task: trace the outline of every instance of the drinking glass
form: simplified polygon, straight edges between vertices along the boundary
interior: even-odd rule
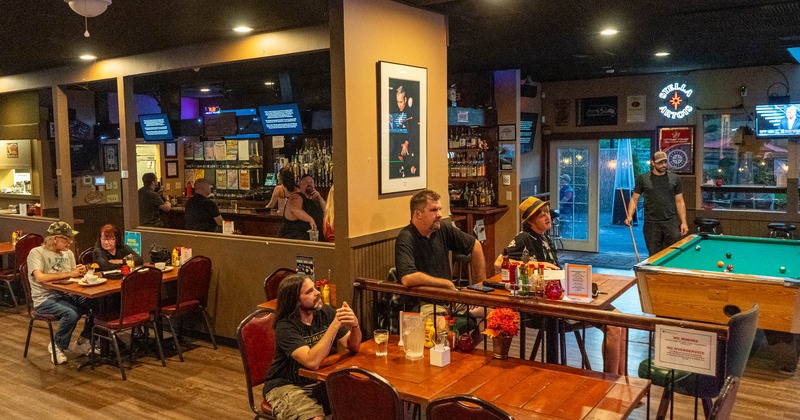
[[[309,235],[309,240],[312,241],[318,241],[319,235],[319,231],[315,229],[312,229],[308,231]]]
[[[423,358],[423,353],[425,333],[424,326],[421,318],[416,317],[407,319],[404,322],[404,329],[403,333],[404,337],[404,341],[405,357],[411,360],[418,360]]]
[[[373,334],[373,338],[376,345],[376,350],[375,355],[380,357],[388,355],[388,347],[389,331],[386,329],[376,329]]]

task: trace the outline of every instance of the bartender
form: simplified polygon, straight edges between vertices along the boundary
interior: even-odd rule
[[[284,213],[284,219],[280,227],[278,236],[282,238],[304,240],[309,240],[309,230],[318,231],[322,226],[323,219],[326,202],[315,188],[315,183],[312,175],[306,174],[300,178],[298,191],[294,192],[291,196],[286,206]],[[318,240],[325,241],[324,237]]]

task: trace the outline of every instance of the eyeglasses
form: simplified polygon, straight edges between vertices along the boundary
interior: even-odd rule
[[[111,242],[115,242],[116,238],[114,237],[103,237],[102,239],[101,237],[101,242],[105,242],[109,243]]]

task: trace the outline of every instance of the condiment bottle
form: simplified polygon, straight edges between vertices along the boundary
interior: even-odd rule
[[[324,280],[322,290],[322,294],[323,302],[326,304],[330,305],[331,301],[330,300],[330,289],[328,284],[326,280],[325,282]]]
[[[171,254],[171,264],[174,268],[175,267],[179,266],[179,256],[177,248],[173,248],[173,250]]]
[[[11,240],[12,246],[15,246],[17,242],[18,238],[17,232],[16,231],[12,231]]]
[[[526,262],[523,262],[523,264],[519,266],[519,289],[518,294],[521,296],[526,296],[528,291],[528,272],[527,268],[528,266]]]
[[[456,349],[457,341],[458,336],[455,325],[455,319],[449,319],[448,336],[447,334],[448,341],[450,348],[454,350]]]
[[[501,281],[505,283],[509,283],[509,271],[510,263],[508,253],[508,249],[504,247],[503,254],[503,258],[501,266]]]
[[[536,278],[536,292],[537,296],[543,296],[545,287],[544,282],[544,264],[540,262],[538,266]]]
[[[433,325],[433,320],[429,318],[426,323],[425,328],[425,342],[424,344],[426,348],[433,348],[436,335],[434,324]]]

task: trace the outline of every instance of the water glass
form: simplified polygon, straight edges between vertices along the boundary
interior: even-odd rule
[[[388,347],[389,331],[386,329],[376,329],[373,334],[373,338],[376,345],[376,350],[375,355],[379,357],[387,356],[388,352]]]
[[[423,358],[424,354],[423,354],[425,331],[421,318],[411,318],[404,321],[404,329],[403,333],[404,337],[405,358],[412,360],[418,360]]]
[[[319,235],[319,231],[315,229],[312,229],[308,231],[309,235],[309,240],[312,241],[318,241]]]

